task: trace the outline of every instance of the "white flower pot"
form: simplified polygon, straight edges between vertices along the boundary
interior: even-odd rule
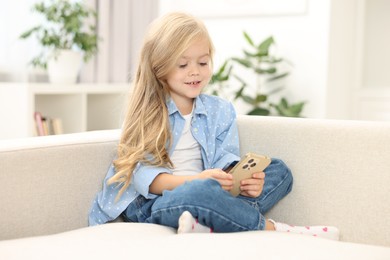
[[[47,69],[50,83],[72,84],[76,83],[81,68],[82,62],[82,53],[71,50],[59,50],[54,57],[49,60],[47,64]]]

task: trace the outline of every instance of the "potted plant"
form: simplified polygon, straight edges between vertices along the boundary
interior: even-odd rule
[[[37,3],[33,6],[33,10],[41,15],[45,18],[45,22],[28,30],[21,34],[20,38],[25,39],[34,35],[44,50],[31,60],[32,66],[41,67],[48,70],[49,79],[51,82],[70,83],[76,82],[81,66],[83,58],[86,62],[97,53],[98,47],[98,39],[95,26],[97,17],[96,12],[92,9],[88,7],[82,2],[73,2],[65,0],[50,0]]]
[[[251,37],[245,31],[244,34],[245,39],[251,49],[249,50],[243,50],[243,57],[235,57],[227,59],[219,69],[213,74],[210,92],[215,95],[227,96],[226,90],[232,89],[232,81],[234,80],[239,86],[234,88],[234,99],[240,99],[250,106],[250,111],[246,114],[253,115],[270,115],[274,114],[284,116],[298,117],[302,112],[305,102],[299,102],[295,104],[289,104],[285,97],[281,97],[277,103],[269,97],[283,90],[283,80],[289,75],[291,64],[283,58],[277,56],[272,52],[272,48],[275,43],[274,38],[270,36],[258,44],[255,44]],[[234,72],[233,67],[237,64],[248,70],[255,75],[256,80],[255,84],[250,84],[245,81],[243,77],[239,76]]]

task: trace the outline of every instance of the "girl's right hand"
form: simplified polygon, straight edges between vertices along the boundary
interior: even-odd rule
[[[220,184],[223,189],[227,191],[229,191],[232,189],[233,185],[233,177],[232,175],[227,173],[221,169],[209,169],[204,171],[199,174],[200,179],[205,179],[209,178],[217,180]]]

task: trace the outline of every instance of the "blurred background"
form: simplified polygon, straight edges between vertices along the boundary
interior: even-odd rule
[[[278,92],[273,96],[276,105],[282,96],[291,104],[302,103],[300,117],[316,118],[383,121],[390,121],[390,35],[387,31],[390,26],[390,1],[382,0],[190,0],[86,0],[86,4],[96,10],[98,17],[96,24],[96,31],[100,39],[98,53],[87,63],[83,65],[76,84],[105,84],[109,86],[127,85],[132,76],[145,30],[152,20],[170,11],[186,11],[202,19],[208,28],[216,49],[215,64],[215,73],[228,59],[235,75],[246,82],[248,94],[254,85],[259,84],[259,76],[238,62],[232,62],[231,58],[242,58],[244,54],[243,50],[251,50],[248,40],[244,35],[244,31],[256,45],[272,36],[273,42],[270,55],[288,62],[288,72],[276,88]],[[31,10],[32,6],[39,1],[31,0],[2,1],[0,12],[0,84],[11,83],[32,83],[47,82],[46,71],[29,65],[30,59],[40,51],[40,46],[33,37],[22,41],[19,37],[22,33],[36,24],[42,23],[41,18]],[[234,102],[238,113],[243,114],[248,113],[248,102],[245,98],[234,99],[242,82],[233,76],[221,85],[224,89],[221,94]],[[271,96],[272,90],[264,88],[266,95]],[[4,96],[9,92],[0,90],[0,95]]]

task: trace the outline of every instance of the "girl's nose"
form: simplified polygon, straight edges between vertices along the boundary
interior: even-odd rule
[[[195,65],[196,66],[192,66],[190,71],[189,72],[190,76],[194,76],[199,75],[199,70],[197,66]]]

